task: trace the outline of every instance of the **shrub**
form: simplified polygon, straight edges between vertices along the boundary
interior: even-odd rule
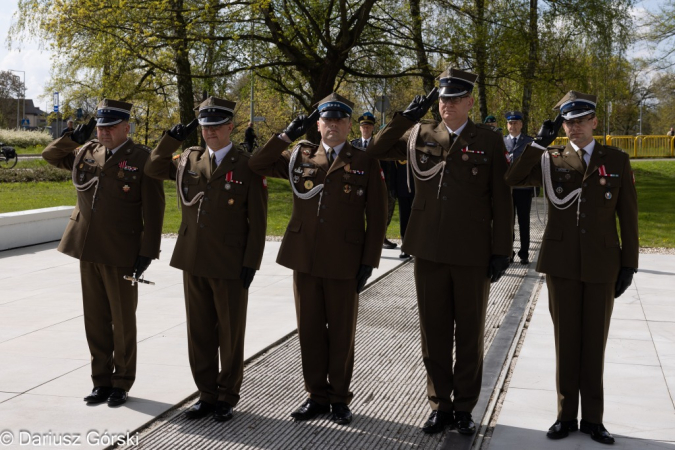
[[[44,165],[46,166],[24,169],[0,170],[0,183],[38,182],[41,181],[64,181],[71,180],[71,171],[59,169],[49,165]]]
[[[25,148],[35,146],[41,146],[43,147],[50,143],[53,139],[50,133],[43,131],[31,131],[11,129],[0,129],[0,141],[6,145],[13,146],[19,148]]]

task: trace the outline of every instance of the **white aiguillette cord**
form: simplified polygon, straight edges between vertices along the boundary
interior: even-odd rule
[[[563,199],[558,198],[552,184],[550,168],[550,155],[548,151],[544,151],[541,161],[542,175],[544,182],[544,195],[548,197],[552,205],[559,210],[563,210],[569,208],[576,200],[577,206],[577,227],[579,224],[579,219],[582,188],[578,188],[572,191]],[[562,206],[568,203],[566,206]]]
[[[86,182],[81,184],[77,182],[76,177],[77,167],[80,162],[82,158],[79,156],[84,154],[85,145],[83,145],[77,154],[72,171],[72,178],[73,184],[78,192],[82,192],[86,191],[91,188],[91,186],[95,185],[95,188],[92,199],[92,211],[94,207],[97,196],[97,192],[99,183],[99,177],[95,176]]]
[[[199,222],[201,206],[204,195],[203,191],[198,192],[189,203],[185,197],[182,188],[182,184],[183,176],[190,153],[193,151],[193,147],[187,149],[182,153],[180,158],[177,172],[176,183],[178,194],[178,206],[180,209],[180,200],[186,206],[192,206],[198,202],[197,224]]]
[[[299,199],[304,200],[308,200],[320,193],[321,194],[319,199],[317,211],[317,215],[318,217],[321,204],[322,196],[323,184],[319,184],[315,186],[306,193],[302,193],[298,192],[292,179],[293,175],[293,169],[301,146],[305,141],[300,141],[295,147],[292,152],[290,157],[288,169],[289,175],[289,181],[291,185],[292,189],[294,193]]]
[[[407,171],[407,183],[409,192],[411,192],[410,179],[410,172],[412,172],[415,177],[421,181],[426,181],[431,179],[437,175],[440,171],[441,174],[438,187],[437,198],[439,198],[443,179],[444,169],[446,165],[446,161],[444,160],[429,169],[424,171],[420,170],[417,164],[416,153],[416,141],[421,127],[421,123],[417,123],[412,129],[408,141],[408,160],[411,167],[411,171]]]

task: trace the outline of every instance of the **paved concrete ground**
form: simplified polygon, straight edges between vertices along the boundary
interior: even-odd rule
[[[605,375],[605,405],[604,424],[616,439],[615,449],[675,449],[675,255],[640,254],[640,271],[635,276],[634,283],[615,303],[606,354]],[[571,433],[569,437],[559,441],[548,440],[544,433],[556,420],[555,357],[553,328],[548,309],[547,289],[544,284],[537,301],[494,432],[488,446],[489,450],[555,449],[598,449],[607,447],[590,439],[588,435],[579,432]]]
[[[120,408],[109,408],[106,404],[87,407],[81,398],[91,391],[89,354],[83,325],[78,261],[55,251],[56,243],[0,252],[0,280],[2,284],[0,301],[0,448],[63,448],[66,436],[80,436],[80,446],[104,448],[109,444],[109,436],[135,430],[192,395],[196,390],[189,368],[181,272],[167,265],[176,240],[163,238],[161,260],[153,262],[146,274],[148,279],[156,282],[156,286],[141,286],[137,313],[139,346],[137,378],[128,402]],[[245,352],[248,359],[295,330],[296,325],[292,291],[292,272],[274,263],[280,242],[267,242],[262,266],[250,289]],[[400,264],[399,249],[383,251],[380,267],[373,274],[372,281]]]

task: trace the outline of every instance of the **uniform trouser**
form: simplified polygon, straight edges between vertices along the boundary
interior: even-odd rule
[[[403,238],[405,234],[410,217],[412,207],[413,197],[398,197],[399,208],[400,230],[401,238]]]
[[[391,222],[393,215],[395,211],[396,199],[389,190],[387,193],[387,226],[388,227]]]
[[[82,286],[85,330],[91,356],[92,380],[95,387],[115,387],[129,391],[135,381],[137,352],[136,311],[138,296],[138,287],[123,279],[123,275],[132,275],[133,268],[122,268],[84,261],[80,261],[81,282]]]
[[[579,406],[579,397],[581,397],[581,418],[592,423],[602,423],[604,405],[603,386],[604,355],[614,301],[614,283],[589,283],[547,275],[546,279],[549,293],[549,308],[554,327],[556,351],[556,382],[558,397],[558,420],[572,420],[577,418]]]
[[[471,412],[477,402],[481,388],[484,350],[484,329],[489,290],[488,268],[450,265],[430,261],[415,257],[414,264],[420,321],[423,360],[427,371],[427,391],[430,404],[433,410]],[[453,368],[453,340],[456,345],[456,361]]]
[[[239,394],[243,378],[244,356],[244,341],[248,295],[248,290],[244,289],[241,279],[228,280],[195,276],[184,271],[183,276],[187,319],[189,360],[193,377],[200,394],[200,400],[213,404],[217,401],[223,401],[235,406],[239,400]]]
[[[530,215],[533,191],[532,187],[527,189],[512,189],[513,206],[519,227],[520,245],[520,249],[518,252],[518,256],[522,259],[527,259],[530,245]],[[513,238],[515,242],[515,230]]]
[[[354,395],[349,389],[353,371],[356,323],[358,308],[358,295],[356,291],[356,279],[333,279],[316,277],[294,270],[294,292],[304,380],[306,389],[311,399],[321,404],[336,403],[350,403]]]

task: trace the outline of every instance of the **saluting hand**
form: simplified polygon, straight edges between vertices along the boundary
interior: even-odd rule
[[[547,119],[542,125],[540,129],[535,138],[535,142],[543,147],[548,147],[556,138],[558,134],[559,130],[562,125],[563,121],[563,116],[559,114],[554,121]]]
[[[87,124],[82,124],[78,125],[70,135],[71,140],[81,145],[88,141],[92,133],[92,132],[96,125],[96,119],[92,117]]]
[[[439,95],[438,89],[435,87],[425,96],[416,96],[410,104],[402,114],[403,116],[412,121],[417,122],[425,115],[436,100],[438,99]]]
[[[286,128],[283,132],[290,140],[292,142],[304,135],[308,131],[309,127],[317,121],[319,117],[319,110],[314,110],[310,116],[300,115],[291,122]]]
[[[198,125],[198,120],[194,118],[186,127],[181,123],[174,125],[171,129],[167,131],[167,134],[173,138],[179,141],[183,141],[193,133],[196,129]]]

